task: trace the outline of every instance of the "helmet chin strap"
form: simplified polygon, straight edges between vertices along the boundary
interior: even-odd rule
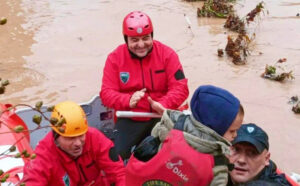
[[[61,149],[60,145],[57,140],[58,139],[54,139],[54,142],[57,147],[62,150],[64,149]],[[65,152],[65,151],[64,150],[64,152]]]
[[[56,140],[60,135],[53,130],[52,131],[54,139],[55,142]]]

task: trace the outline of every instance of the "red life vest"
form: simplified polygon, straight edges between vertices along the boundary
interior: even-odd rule
[[[200,153],[189,145],[184,138],[183,131],[172,129],[165,140],[162,144],[163,145],[161,149],[153,158],[146,162],[140,161],[132,155],[126,167],[126,186],[149,186],[153,185],[158,186],[166,186],[171,185],[175,186],[179,185],[192,186],[205,186],[209,184],[213,178],[214,157],[209,154]]]

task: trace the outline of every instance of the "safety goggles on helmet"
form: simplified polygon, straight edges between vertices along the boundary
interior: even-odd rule
[[[55,106],[51,116],[52,118],[56,118],[59,122],[63,117],[64,119],[63,125],[59,126],[51,125],[51,128],[57,133],[62,136],[67,137],[73,137],[82,135],[86,133],[88,129],[88,125],[85,113],[81,106],[71,101],[67,101],[59,103]]]
[[[123,35],[129,36],[132,37],[137,36],[141,36],[149,34],[153,32],[153,28],[151,20],[148,15],[140,11],[133,11],[126,16],[123,21]]]

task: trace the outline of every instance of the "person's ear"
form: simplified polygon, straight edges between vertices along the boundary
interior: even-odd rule
[[[267,167],[270,163],[270,153],[271,152],[267,151],[265,157],[265,164]]]

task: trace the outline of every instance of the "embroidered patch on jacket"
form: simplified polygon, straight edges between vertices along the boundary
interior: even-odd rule
[[[173,186],[167,182],[160,180],[150,180],[146,182],[144,182],[142,186]]]
[[[185,78],[185,76],[182,70],[180,69],[176,71],[175,75],[174,75],[176,80],[180,80]]]
[[[121,81],[125,84],[128,82],[130,74],[129,76],[129,72],[120,72],[120,77]]]
[[[70,186],[70,179],[67,173],[62,177],[64,178],[62,178],[65,186]]]

